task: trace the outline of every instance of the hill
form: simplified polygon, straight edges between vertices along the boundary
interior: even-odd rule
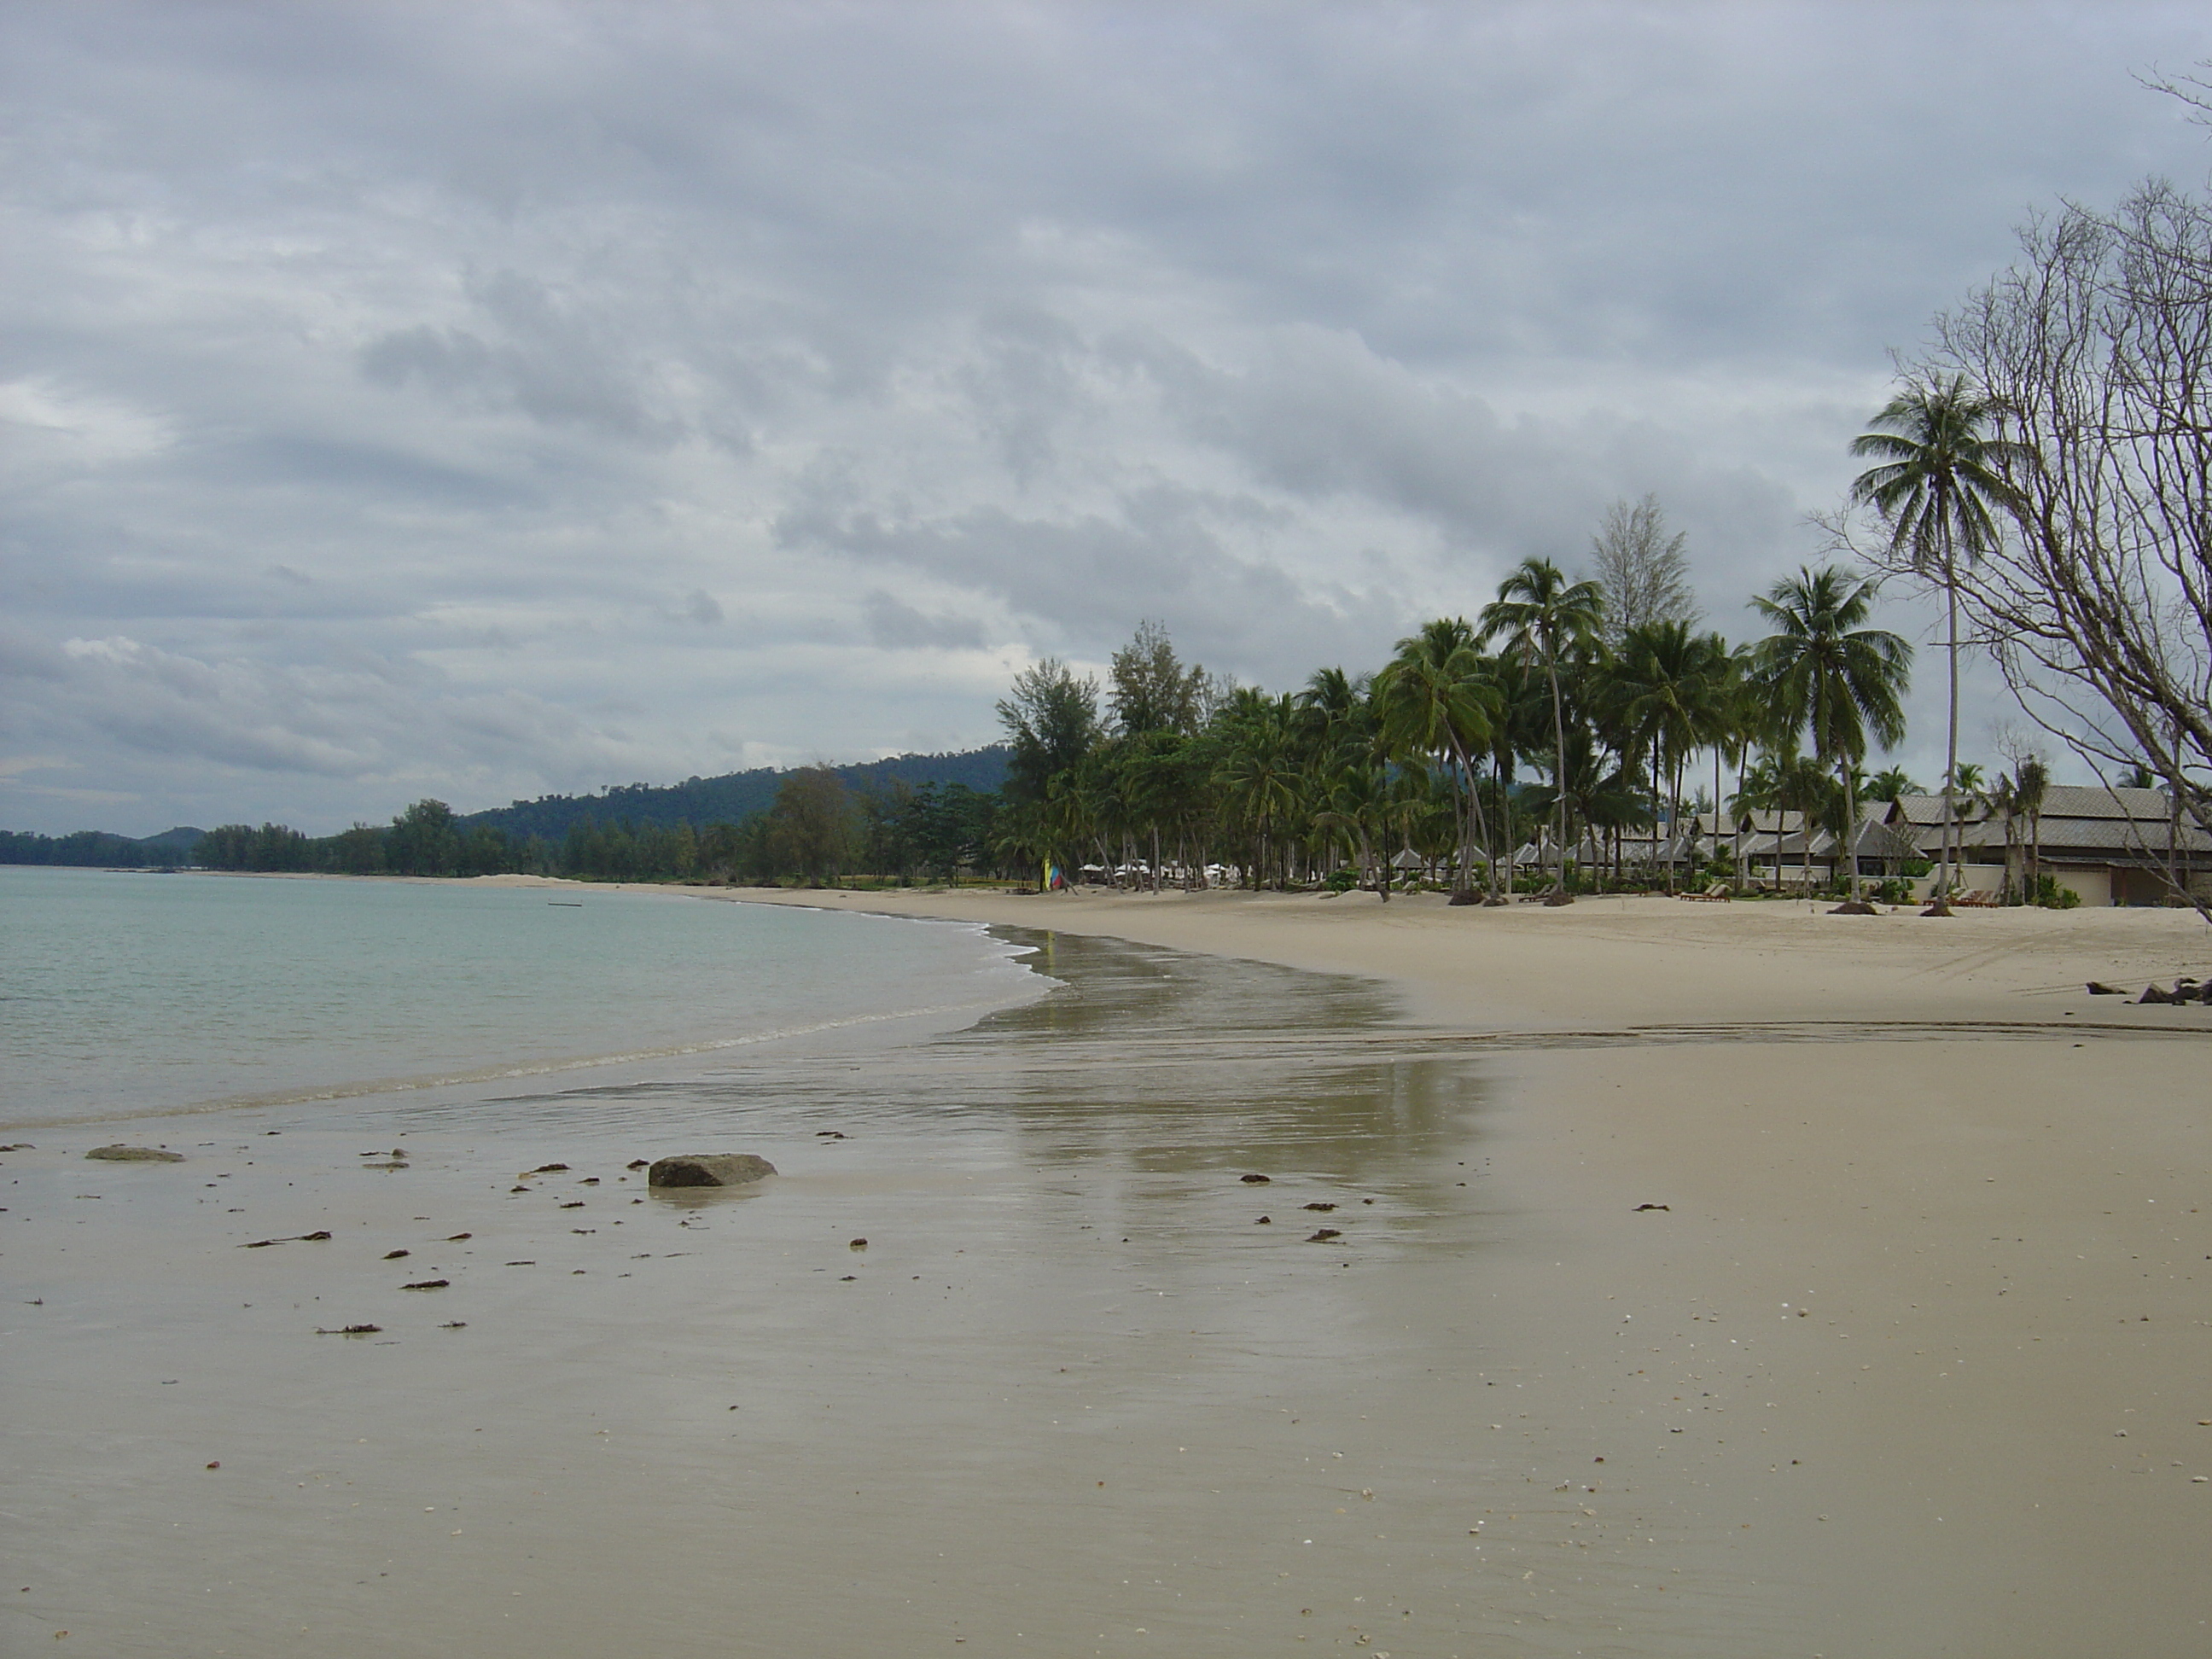
[[[537,836],[558,842],[574,823],[586,818],[605,825],[619,822],[672,827],[685,821],[697,827],[716,823],[735,823],[771,807],[786,770],[764,768],[660,787],[636,784],[609,787],[598,795],[549,795],[465,816],[458,821],[463,831],[480,824],[495,827],[516,837]],[[955,754],[905,756],[830,768],[855,792],[879,792],[899,781],[912,787],[958,783],[981,792],[996,791],[1004,782],[1008,750],[1003,744]]]
[[[141,867],[184,863],[204,832],[194,827],[180,826],[141,840],[100,831],[85,830],[55,838],[35,833],[0,832],[0,863],[68,866],[84,867]]]

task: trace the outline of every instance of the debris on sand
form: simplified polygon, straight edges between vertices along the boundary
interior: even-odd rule
[[[1322,1228],[1311,1234],[1306,1242],[1327,1242],[1341,1237],[1340,1230],[1330,1228]]]
[[[2087,992],[2094,996],[2122,996],[2126,994],[2122,988],[2094,980],[2087,982]]]
[[[863,1237],[851,1239],[848,1243],[848,1249],[857,1252],[865,1251],[868,1246],[868,1240]]]
[[[1635,1206],[1634,1213],[1656,1211],[1671,1212],[1671,1206],[1665,1204],[1646,1202]]]
[[[1263,1214],[1256,1219],[1253,1224],[1272,1224],[1272,1219],[1270,1216]]]
[[[328,1334],[358,1335],[380,1334],[382,1328],[379,1325],[372,1323],[362,1323],[337,1328],[316,1328],[315,1334]]]
[[[386,1253],[382,1259],[387,1261],[397,1260],[405,1258],[412,1255],[410,1250],[404,1249],[398,1249]]]
[[[449,1286],[450,1281],[444,1278],[409,1283],[399,1286],[403,1290],[424,1291],[444,1289]]]
[[[1325,1212],[1332,1212],[1338,1206],[1334,1202],[1315,1201],[1304,1204],[1302,1207],[1306,1211]]]
[[[465,1231],[448,1237],[446,1242],[462,1242],[471,1239],[473,1234],[470,1232]]]
[[[1265,1174],[1245,1174],[1239,1178],[1243,1184],[1269,1184],[1272,1178]]]
[[[236,1248],[252,1249],[267,1248],[289,1242],[329,1242],[332,1236],[328,1231],[319,1231],[303,1235],[267,1238],[242,1244]]]
[[[164,1149],[116,1144],[91,1149],[84,1156],[88,1160],[174,1163],[185,1161],[183,1154]]]

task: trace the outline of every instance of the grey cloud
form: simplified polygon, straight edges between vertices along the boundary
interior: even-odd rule
[[[1689,538],[1708,611],[1741,630],[1740,597],[1818,549],[1799,521],[1849,477],[1844,445],[1929,313],[2004,257],[2015,218],[2059,193],[2106,198],[2142,170],[2203,176],[2203,137],[2129,80],[2131,68],[2212,54],[2203,20],[2166,9],[2056,5],[1998,31],[1978,7],[1917,10],[1908,53],[1857,7],[848,8],[551,1],[303,8],[114,3],[0,9],[0,85],[11,167],[0,357],[9,744],[75,764],[58,787],[138,794],[155,827],[217,810],[342,821],[409,789],[468,802],[606,781],[992,736],[993,649],[1101,656],[1149,615],[1210,664],[1280,685],[1322,661],[1370,662],[1426,612],[1468,608],[1525,553],[1577,562],[1606,501],[1656,490]],[[25,812],[39,827],[76,828],[67,803]],[[69,640],[134,643],[71,657]]]
[[[1333,583],[1307,589],[1270,562],[1235,556],[1208,520],[1210,502],[1164,489],[1127,498],[1115,519],[1092,514],[1058,520],[1020,516],[994,506],[935,520],[893,519],[863,510],[840,513],[820,504],[787,513],[775,526],[782,544],[836,552],[865,562],[889,562],[987,594],[1010,611],[1046,623],[1051,641],[1096,657],[1120,644],[1144,617],[1167,615],[1187,647],[1240,672],[1300,676],[1325,657],[1334,661],[1350,644],[1380,645],[1387,637],[1391,605]]]
[[[923,648],[955,649],[981,649],[988,642],[981,623],[972,618],[945,614],[928,614],[902,601],[879,587],[865,594],[862,607],[871,638],[877,646],[893,650]]]

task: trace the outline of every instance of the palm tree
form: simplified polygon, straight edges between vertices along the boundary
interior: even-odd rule
[[[2034,452],[2027,445],[1984,434],[1999,412],[1995,404],[1956,376],[1909,380],[1850,445],[1850,453],[1879,461],[1853,481],[1851,499],[1874,507],[1889,527],[1891,551],[1922,578],[1940,584],[1946,592],[1949,685],[1942,857],[1936,890],[1940,898],[1954,878],[1957,842],[1954,801],[1958,785],[1959,672],[1958,575],[1961,562],[1971,565],[2001,539],[1997,513],[2018,511],[2021,497],[2007,474],[2032,464]]]
[[[1586,654],[1596,641],[1603,616],[1603,598],[1597,585],[1589,580],[1570,583],[1557,566],[1547,560],[1528,558],[1499,586],[1498,598],[1480,613],[1480,638],[1485,641],[1501,634],[1507,636],[1510,653],[1543,665],[1549,684],[1553,714],[1553,789],[1557,817],[1557,903],[1571,902],[1566,879],[1566,727],[1559,673],[1562,659]]]
[[[1376,678],[1374,695],[1389,745],[1400,753],[1417,755],[1447,778],[1461,807],[1460,873],[1455,883],[1455,900],[1468,902],[1474,844],[1488,839],[1474,759],[1490,747],[1502,711],[1500,696],[1486,672],[1487,665],[1475,646],[1474,631],[1462,618],[1437,618],[1397,644],[1398,655]]]
[[[1886,750],[1904,738],[1905,724],[1900,702],[1910,682],[1911,647],[1893,633],[1863,627],[1880,584],[1838,567],[1828,566],[1783,580],[1752,604],[1776,631],[1758,646],[1759,674],[1778,717],[1792,732],[1808,732],[1818,760],[1838,769],[1844,796],[1844,836],[1850,866],[1852,902],[1862,902],[1856,851],[1855,769],[1863,760],[1869,735]],[[1808,868],[1811,823],[1807,823]]]
[[[2028,831],[2027,884],[2033,902],[2040,896],[2041,878],[2040,859],[2040,818],[2048,787],[2048,770],[2040,760],[2031,757],[2021,761],[2017,767],[2014,790],[2016,806],[2026,819]]]
[[[1901,768],[1892,767],[1873,775],[1868,781],[1867,794],[1869,799],[1893,803],[1903,795],[1924,793],[1923,788]]]
[[[1240,691],[1228,726],[1229,744],[1216,778],[1225,805],[1255,833],[1257,845],[1253,887],[1256,893],[1274,872],[1273,850],[1285,822],[1294,816],[1302,804],[1304,778],[1292,754],[1291,729],[1295,712],[1289,696],[1276,698]]]
[[[1680,805],[1684,791],[1683,774],[1692,752],[1717,739],[1723,725],[1730,660],[1724,643],[1717,634],[1694,635],[1686,622],[1657,620],[1630,629],[1622,637],[1617,664],[1610,677],[1625,721],[1649,744],[1655,799],[1660,797],[1663,773],[1669,823],[1676,841],[1680,837]],[[1668,883],[1672,889],[1674,872],[1670,852]]]

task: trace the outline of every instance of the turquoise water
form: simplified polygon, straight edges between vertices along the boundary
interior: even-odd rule
[[[1039,982],[980,928],[633,892],[373,881],[295,880],[0,866],[0,1123],[21,1124],[131,1116],[214,1103],[313,1100],[716,1049],[939,1010],[983,1010],[1025,997]]]

